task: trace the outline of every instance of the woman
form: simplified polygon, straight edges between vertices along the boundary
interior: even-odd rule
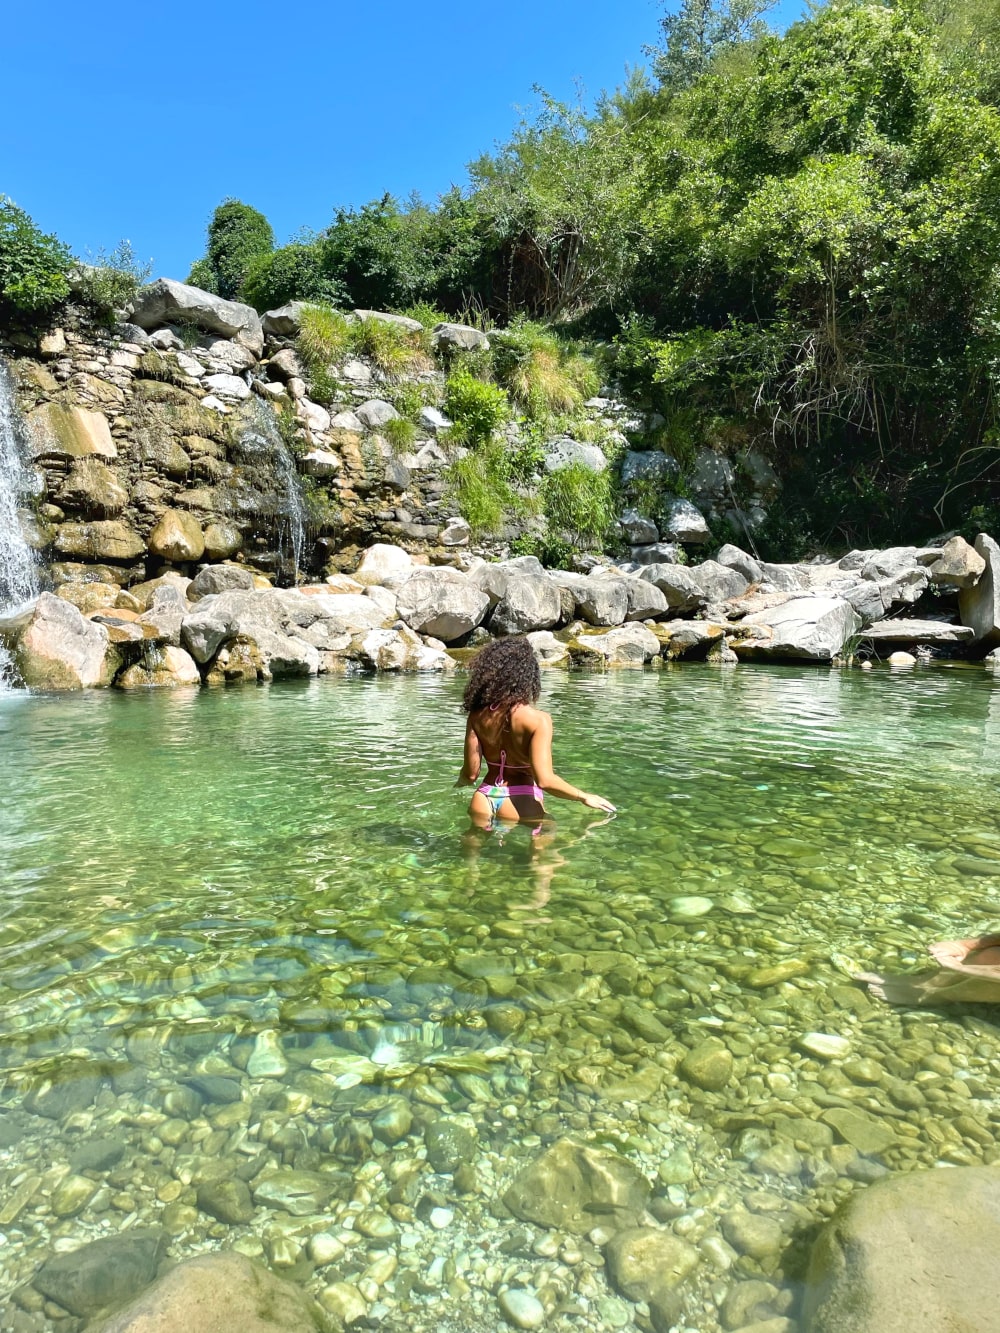
[[[939,965],[939,970],[910,976],[886,976],[875,973],[859,973],[854,978],[866,984],[872,996],[892,1004],[933,1006],[945,1002],[969,1003],[974,1002],[1000,1004],[1000,934],[991,934],[969,939],[939,942],[929,946],[929,953]]]
[[[468,811],[479,828],[494,829],[498,821],[533,823],[536,833],[545,817],[544,794],[578,801],[592,809],[614,814],[616,808],[603,797],[584,792],[559,778],[552,766],[552,721],[550,715],[534,707],[542,689],[539,667],[529,641],[522,635],[491,641],[473,660],[462,706],[468,715],[463,766],[456,785],[470,785],[478,781],[484,758],[487,765],[486,778],[474,793]]]

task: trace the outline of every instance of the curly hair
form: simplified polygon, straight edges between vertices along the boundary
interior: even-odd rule
[[[471,662],[469,680],[464,691],[463,708],[466,713],[472,713],[488,707],[494,709],[505,707],[508,712],[518,704],[535,704],[541,692],[541,679],[539,667],[533,650],[525,635],[516,635],[495,640],[485,646]]]

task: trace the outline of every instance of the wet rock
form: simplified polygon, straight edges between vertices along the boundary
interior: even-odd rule
[[[75,1216],[83,1211],[92,1200],[98,1189],[96,1182],[76,1174],[71,1174],[63,1179],[52,1193],[50,1204],[52,1213],[58,1218],[67,1218]]]
[[[314,1172],[280,1169],[263,1174],[254,1181],[252,1198],[258,1206],[280,1209],[297,1217],[322,1212],[338,1187],[338,1181]]]
[[[993,1168],[972,1167],[915,1172],[891,1178],[854,1193],[822,1231],[812,1250],[804,1301],[804,1320],[809,1333],[911,1333],[912,1329],[985,1330],[995,1327],[1000,1303],[1000,1268],[995,1261],[1000,1245],[1000,1174]]]
[[[501,1292],[498,1301],[501,1312],[508,1323],[513,1327],[519,1329],[536,1329],[542,1327],[546,1319],[545,1308],[535,1295],[527,1290],[512,1288]]]
[[[197,665],[187,652],[178,647],[168,645],[162,648],[148,649],[141,661],[130,666],[118,676],[115,682],[116,687],[123,689],[173,688],[183,686],[200,685],[201,679]]]
[[[805,1052],[818,1058],[825,1060],[843,1059],[850,1053],[851,1043],[848,1039],[835,1034],[812,1032],[803,1035],[799,1040],[798,1045]]]
[[[974,586],[962,588],[959,594],[959,606],[962,623],[973,628],[977,641],[989,648],[1000,643],[1000,545],[989,536],[981,533],[976,538],[975,551],[985,563],[985,569]]]
[[[131,1299],[152,1281],[165,1251],[166,1235],[158,1229],[134,1228],[114,1236],[91,1242],[74,1250],[61,1252],[46,1259],[33,1280],[34,1288],[78,1317],[86,1317]]]
[[[720,1320],[725,1330],[739,1330],[749,1325],[775,1317],[775,1302],[779,1296],[778,1288],[771,1283],[756,1278],[735,1283],[727,1293],[720,1310]]]
[[[49,593],[42,593],[20,629],[14,645],[14,655],[21,678],[28,687],[36,689],[76,690],[109,684],[112,672],[109,657],[109,637],[105,627],[85,618],[77,608],[66,601]]]
[[[728,1084],[733,1074],[734,1060],[730,1051],[720,1040],[712,1038],[702,1042],[691,1051],[680,1064],[679,1072],[686,1081],[705,1091],[719,1091]]]
[[[204,1184],[198,1187],[197,1194],[198,1208],[220,1221],[233,1225],[241,1225],[253,1220],[254,1208],[248,1186],[237,1177]]]
[[[452,1173],[462,1165],[473,1161],[478,1151],[475,1137],[469,1128],[452,1118],[442,1117],[427,1126],[424,1135],[428,1163],[435,1172]]]
[[[349,1327],[366,1319],[368,1311],[368,1305],[358,1288],[353,1284],[345,1282],[337,1282],[324,1290],[320,1296],[320,1302],[325,1310],[331,1314],[345,1327]]]
[[[261,1265],[233,1251],[187,1259],[174,1268],[134,1302],[95,1329],[94,1333],[205,1333],[218,1333],[222,1330],[244,1333],[313,1333],[326,1327],[319,1310],[298,1286],[279,1278]]]
[[[246,1071],[251,1078],[282,1078],[288,1069],[288,1062],[283,1052],[278,1034],[272,1030],[264,1030],[257,1034],[253,1049],[247,1062]]]
[[[151,553],[165,560],[176,563],[185,563],[199,560],[203,556],[205,548],[204,534],[200,525],[191,514],[177,510],[167,510],[161,516],[149,536],[149,548]]]
[[[39,461],[68,462],[82,458],[94,457],[111,460],[118,456],[107,419],[103,413],[57,402],[47,402],[37,409],[27,418],[32,456]]]
[[[504,1195],[504,1204],[521,1220],[582,1235],[599,1224],[612,1227],[632,1225],[644,1208],[650,1189],[648,1181],[631,1162],[617,1154],[568,1139],[562,1139],[522,1170]]]
[[[877,1155],[896,1143],[896,1135],[890,1126],[873,1116],[857,1108],[836,1107],[825,1110],[821,1119],[836,1131],[844,1141],[861,1153]]]
[[[759,1261],[768,1259],[780,1250],[782,1242],[782,1229],[780,1223],[773,1217],[751,1213],[743,1209],[736,1209],[724,1216],[721,1225],[722,1232],[728,1242],[739,1252]]]
[[[610,1279],[615,1288],[630,1300],[652,1302],[684,1280],[697,1267],[699,1260],[698,1252],[688,1243],[665,1230],[649,1227],[637,1227],[620,1230],[606,1246],[604,1253]]]
[[[402,1098],[394,1100],[375,1115],[372,1120],[372,1131],[376,1139],[391,1146],[407,1136],[413,1124],[413,1117],[408,1102]]]
[[[73,1172],[83,1172],[87,1171],[104,1172],[117,1164],[125,1154],[126,1143],[123,1139],[109,1138],[96,1139],[80,1144],[68,1154],[68,1162]]]

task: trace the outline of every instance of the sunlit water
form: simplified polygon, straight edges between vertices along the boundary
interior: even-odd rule
[[[543,702],[556,716],[556,766],[565,777],[616,802],[618,818],[601,823],[579,806],[550,801],[557,823],[552,838],[469,834],[465,794],[452,789],[461,751],[460,679],[331,680],[234,691],[0,697],[0,1004],[0,1135],[0,1199],[22,1178],[28,1160],[41,1172],[109,1124],[126,1133],[131,1176],[148,1179],[128,1217],[103,1194],[70,1218],[51,1215],[46,1184],[5,1229],[13,1284],[57,1237],[88,1239],[126,1222],[157,1220],[173,1157],[134,1114],[216,1058],[242,1084],[244,1101],[262,1096],[246,1065],[256,1032],[275,1032],[288,1069],[276,1077],[292,1089],[309,1066],[342,1071],[345,1095],[372,1091],[387,1070],[397,1094],[428,1073],[457,1112],[486,1095],[476,1082],[452,1082],[447,1059],[482,1051],[502,1115],[483,1121],[481,1144],[500,1160],[566,1132],[612,1134],[650,1165],[679,1124],[714,1133],[719,1151],[686,1188],[739,1188],[748,1168],[732,1138],[755,1107],[765,1123],[787,1075],[787,1098],[839,1087],[830,1070],[795,1047],[809,1029],[849,1036],[854,1055],[880,1059],[913,1030],[914,1015],[845,1000],[849,967],[912,969],[930,941],[997,926],[1000,882],[1000,678],[969,668],[875,673],[693,667],[595,677],[546,676]],[[915,1128],[876,1158],[892,1170],[989,1158],[997,1104],[978,1089],[986,1134],[979,1145],[946,1129],[947,1107],[908,1115]],[[997,1083],[996,1010],[968,1008],[917,1018],[956,1054],[956,1075]],[[667,1057],[714,1033],[736,1053],[737,1078],[711,1097],[684,1086]],[[32,1090],[48,1078],[99,1082],[56,1120],[25,1112]],[[620,1022],[621,1004],[635,999],[669,1031],[661,1049]],[[486,1025],[497,1001],[523,1009],[525,1024],[503,1038]],[[792,959],[801,973],[764,989],[747,981],[752,970]],[[874,1088],[849,1097],[894,1124],[902,1115]],[[807,1172],[773,1187],[812,1206],[818,1187]],[[175,1236],[176,1253],[225,1244],[216,1232]],[[656,1068],[644,1094],[602,1092]],[[778,1284],[796,1274],[770,1265]],[[740,1259],[733,1274],[759,1271]]]

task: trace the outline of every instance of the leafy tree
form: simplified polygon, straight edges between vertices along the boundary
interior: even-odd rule
[[[661,85],[675,92],[689,87],[708,71],[713,60],[720,52],[764,35],[767,30],[761,16],[774,6],[777,0],[683,0],[679,10],[665,15],[661,21],[662,41],[660,46],[646,48],[646,53],[653,57],[653,69]]]
[[[67,275],[73,263],[73,257],[68,248],[53,235],[42,233],[29,216],[10,199],[0,194],[0,306],[15,314],[29,316],[43,314],[66,298],[70,291]]]
[[[343,286],[355,306],[382,310],[400,308],[420,300],[433,290],[436,273],[433,255],[427,242],[432,220],[431,210],[417,200],[405,211],[389,194],[380,200],[369,202],[359,209],[339,209],[331,226],[318,242],[323,274]]]
[[[206,256],[194,265],[188,279],[191,284],[213,292],[226,299],[236,299],[254,261],[270,253],[274,245],[273,232],[265,216],[257,210],[235,199],[227,199],[216,208],[208,226]]]
[[[347,303],[348,295],[341,283],[323,272],[321,249],[315,242],[298,241],[252,259],[240,290],[240,297],[261,312],[281,306],[292,300],[320,301],[334,305]]]

